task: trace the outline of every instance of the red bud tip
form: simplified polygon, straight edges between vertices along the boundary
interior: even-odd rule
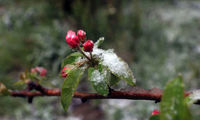
[[[67,76],[67,72],[66,71],[67,67],[64,67],[61,72],[61,76],[64,78],[68,77]]]
[[[159,115],[160,113],[160,111],[156,109],[152,112],[152,115]]]
[[[82,43],[85,41],[86,37],[86,32],[85,32],[82,30],[78,30],[77,35],[79,39]]]

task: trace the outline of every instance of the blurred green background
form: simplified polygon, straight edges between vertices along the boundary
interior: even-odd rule
[[[95,41],[100,37],[105,36],[105,41],[103,45],[104,49],[114,48],[116,53],[128,63],[133,71],[137,81],[137,86],[145,88],[163,88],[167,82],[175,77],[178,73],[182,73],[184,78],[185,88],[188,90],[199,88],[200,82],[200,1],[196,0],[108,0],[0,0],[0,82],[4,83],[8,88],[15,89],[21,89],[21,87],[12,85],[19,79],[19,73],[36,66],[42,66],[47,68],[49,80],[44,81],[43,85],[50,88],[54,88],[61,87],[63,79],[59,77],[60,65],[62,59],[72,52],[65,41],[65,36],[68,30],[75,30],[82,29],[86,31],[88,38]],[[0,120],[95,120],[147,120],[154,108],[159,109],[159,105],[151,101],[110,100],[92,100],[82,104],[80,100],[74,99],[72,104],[68,113],[65,113],[62,108],[59,97],[41,97],[35,98],[32,104],[28,104],[27,100],[22,98],[4,97],[0,97]],[[92,91],[84,77],[78,89],[80,91]],[[198,106],[193,105],[191,108],[194,118],[198,120],[200,111]],[[127,89],[126,84],[120,83],[120,88]]]

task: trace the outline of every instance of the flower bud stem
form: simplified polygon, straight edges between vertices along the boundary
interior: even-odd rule
[[[87,56],[82,50],[80,47],[81,46],[78,46],[78,50],[91,62],[92,62],[92,59]]]
[[[93,60],[92,51],[91,53],[90,51],[90,57],[93,62]]]

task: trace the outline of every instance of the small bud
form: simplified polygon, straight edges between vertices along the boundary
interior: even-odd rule
[[[47,70],[43,68],[42,67],[40,74],[40,76],[46,76]]]
[[[31,73],[36,73],[37,72],[35,68],[31,68]]]
[[[47,70],[45,68],[41,67],[36,67],[31,69],[31,73],[39,73],[41,77],[42,76],[46,76]]]
[[[76,48],[79,44],[80,42],[78,38],[75,33],[76,32],[74,32],[70,30],[69,30],[65,38],[66,40],[66,41],[70,47],[71,48]]]
[[[86,32],[85,32],[82,30],[78,30],[77,35],[79,39],[82,43],[85,41],[86,37]]]
[[[152,112],[152,115],[159,115],[160,113],[160,111],[156,109]]]
[[[74,68],[74,65],[68,65],[64,66],[61,72],[61,76],[64,78],[65,78],[69,75],[68,74],[70,71],[71,70]]]
[[[94,45],[93,41],[89,40],[87,40],[83,45],[85,53],[86,52],[92,52],[93,51],[93,47]]]
[[[65,71],[67,67],[64,67],[61,72],[61,76],[64,78],[68,77],[67,76],[67,72],[65,72]]]
[[[34,68],[36,72],[40,72],[41,67],[36,67]]]

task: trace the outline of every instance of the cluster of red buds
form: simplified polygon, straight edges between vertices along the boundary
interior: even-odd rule
[[[86,41],[86,32],[82,30],[78,30],[77,33],[77,35],[74,31],[70,30],[67,33],[66,38],[65,36],[66,41],[68,44],[70,48],[79,50],[87,59],[91,61],[92,59],[92,55],[91,52],[93,51],[93,47],[94,45],[93,41],[89,40]],[[71,70],[71,66],[67,65],[62,69],[61,74],[61,76],[64,78],[68,76],[68,74],[66,74],[70,71],[68,70]],[[90,52],[90,54],[91,56],[89,57],[82,51],[81,46],[82,46],[84,51],[86,52]]]
[[[76,48],[80,46],[80,42],[82,44],[85,52],[91,52],[93,51],[93,47],[94,45],[93,41],[89,40],[88,39],[85,43],[86,37],[86,32],[85,32],[82,30],[78,30],[77,35],[76,34],[74,31],[70,30],[67,32],[67,34],[65,38],[67,43],[68,43],[69,47],[73,49]]]
[[[39,73],[41,77],[42,76],[46,76],[47,70],[45,68],[41,67],[36,67],[31,69],[31,73]]]

